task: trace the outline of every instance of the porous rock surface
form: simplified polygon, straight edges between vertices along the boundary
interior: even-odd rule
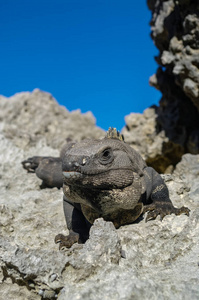
[[[39,89],[35,89],[32,93],[28,92],[19,93],[7,99],[6,97],[0,96],[0,121],[4,120],[6,115],[6,123],[3,123],[3,130],[5,137],[11,139],[15,145],[21,148],[29,148],[30,146],[34,146],[45,137],[46,145],[59,150],[65,144],[67,139],[74,139],[74,135],[77,141],[90,137],[91,138],[98,138],[104,136],[104,131],[95,126],[96,120],[90,111],[82,115],[79,109],[71,112],[70,112],[64,107],[57,104],[56,100],[49,93],[40,91]]]
[[[159,106],[148,109],[143,114],[132,114],[126,117],[126,127],[123,133],[125,137],[130,143],[134,144],[151,145],[146,152],[142,147],[142,149],[148,164],[154,167],[161,172],[166,172],[176,165],[180,160],[184,153],[199,154],[199,1],[191,0],[182,0],[178,1],[174,0],[147,0],[148,6],[152,13],[151,24],[151,36],[160,53],[156,58],[158,65],[157,72],[150,79],[150,84],[162,92],[162,96]],[[131,134],[135,129],[138,135]]]
[[[54,242],[55,235],[59,233],[67,234],[62,205],[62,189],[44,189],[40,187],[41,181],[33,174],[26,172],[21,165],[22,160],[34,155],[48,155],[57,156],[59,147],[64,143],[66,138],[83,139],[85,134],[89,137],[98,137],[103,136],[104,132],[95,126],[94,118],[90,114],[82,115],[78,112],[70,113],[62,107],[48,94],[37,90],[32,93],[18,94],[9,99],[1,98],[0,103],[0,240],[0,286],[1,298],[10,300],[39,299],[83,299],[87,300],[106,299],[199,299],[199,258],[198,254],[199,236],[199,155],[185,154],[172,175],[163,175],[169,188],[172,201],[178,207],[185,205],[191,209],[190,217],[170,215],[165,217],[162,222],[158,219],[146,223],[143,217],[134,224],[123,226],[116,230],[111,222],[106,222],[102,219],[97,219],[91,229],[89,240],[83,245],[74,244],[72,248],[64,252],[60,252]],[[153,110],[149,110],[144,114],[154,114]]]

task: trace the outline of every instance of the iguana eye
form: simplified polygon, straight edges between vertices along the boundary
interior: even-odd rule
[[[107,148],[105,149],[100,153],[99,158],[100,162],[103,164],[107,164],[112,162],[114,158],[113,155],[112,149],[111,148]]]

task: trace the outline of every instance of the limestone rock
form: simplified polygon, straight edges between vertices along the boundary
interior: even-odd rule
[[[199,153],[199,41],[199,16],[198,18],[199,5],[199,1],[189,0],[178,1],[172,0],[161,1],[159,0],[147,0],[148,6],[152,13],[151,26],[151,36],[159,51],[156,60],[159,66],[155,75],[150,78],[150,84],[162,92],[162,97],[160,101],[160,105],[155,112],[157,116],[155,120],[156,123],[157,135],[162,131],[172,144],[172,152],[176,154],[170,160],[174,166],[178,162],[183,154],[188,152],[194,154]],[[161,157],[166,157],[162,151]],[[152,162],[150,156],[148,160]],[[162,146],[164,145],[164,141],[162,141]]]
[[[0,289],[2,298],[19,300],[30,299],[75,299],[95,300],[100,299],[194,299],[199,299],[199,267],[198,251],[199,237],[198,232],[199,224],[198,191],[199,171],[199,155],[185,154],[172,175],[167,174],[163,176],[169,188],[171,198],[175,206],[179,207],[183,205],[188,206],[191,210],[190,217],[170,215],[165,217],[162,222],[158,219],[145,223],[144,217],[139,219],[135,224],[124,226],[116,230],[111,222],[106,222],[102,219],[96,220],[90,232],[90,239],[83,245],[74,244],[72,248],[64,252],[60,252],[54,242],[55,235],[59,233],[67,234],[62,205],[62,189],[42,189],[40,180],[32,173],[27,174],[21,165],[21,161],[26,158],[37,154],[57,156],[59,147],[67,136],[73,132],[73,138],[79,139],[83,138],[83,132],[79,128],[79,123],[73,123],[74,130],[66,131],[66,136],[58,136],[56,141],[51,142],[52,132],[45,131],[45,124],[59,124],[60,128],[64,127],[70,118],[70,113],[64,109],[64,114],[55,101],[48,94],[38,93],[46,98],[44,106],[47,112],[46,119],[42,121],[39,114],[39,102],[31,100],[28,116],[26,116],[23,97],[27,100],[33,94],[18,95],[11,99],[1,99],[0,142],[0,251]],[[143,115],[126,117],[130,129],[134,130],[138,137],[134,139],[127,128],[123,131],[131,144],[136,143],[138,139],[141,147],[142,139],[147,144],[145,158],[154,151],[156,157],[161,149],[154,146],[156,108],[149,108]],[[92,125],[87,133],[91,138],[95,131],[101,134],[101,130]],[[167,144],[167,138],[159,130],[159,138]],[[77,113],[79,119],[88,118]],[[143,124],[143,131],[139,131],[139,124]],[[67,115],[66,119],[59,116],[63,114]],[[16,132],[17,125],[21,134]],[[30,120],[35,120],[33,127]]]
[[[151,36],[159,51],[159,55],[155,58],[159,66],[156,73],[150,77],[150,84],[162,92],[162,96],[159,106],[154,106],[145,110],[143,114],[136,114],[132,113],[125,118],[126,122],[123,132],[125,139],[143,155],[149,165],[153,167],[158,171],[162,173],[167,173],[172,171],[180,160],[183,154],[188,153],[196,154],[199,153],[199,45],[198,41],[199,29],[199,18],[197,13],[199,9],[198,1],[190,0],[177,1],[171,0],[162,1],[158,0],[148,0],[147,2],[150,10],[152,11],[151,28]]]
[[[20,93],[8,98],[0,97],[0,123],[7,115],[7,119],[3,129],[4,135],[12,140],[15,135],[14,143],[18,146],[23,148],[26,146],[27,150],[31,146],[35,146],[38,141],[45,138],[47,145],[60,150],[67,138],[79,140],[89,138],[103,137],[104,131],[95,126],[95,119],[91,112],[81,114],[80,110],[72,111],[71,113],[64,107],[59,105],[53,97],[48,93],[35,89],[32,93],[28,92]]]
[[[159,172],[162,173],[166,173],[173,170],[174,166],[179,162],[181,158],[184,153],[184,149],[180,143],[175,143],[167,137],[166,133],[158,124],[158,107],[154,106],[145,110],[142,114],[138,114],[132,113],[125,118],[126,124],[122,131],[126,142],[127,142],[139,152],[143,157],[146,161],[149,166],[151,166]]]

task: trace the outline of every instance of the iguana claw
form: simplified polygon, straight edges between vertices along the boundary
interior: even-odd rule
[[[79,235],[78,233],[74,233],[70,232],[68,236],[64,236],[63,234],[59,234],[55,236],[55,242],[56,244],[59,243],[59,250],[64,250],[65,248],[69,248],[75,243],[79,242]]]
[[[166,215],[169,215],[173,213],[176,215],[186,214],[188,217],[190,210],[186,207],[182,206],[181,208],[176,208],[169,202],[157,202],[156,200],[156,202],[145,206],[143,212],[148,212],[145,220],[147,223],[147,221],[156,219],[156,218],[159,214],[162,221]]]
[[[27,170],[30,173],[35,173],[35,170],[38,166],[40,162],[43,158],[42,157],[34,156],[29,158],[28,159],[21,162],[23,166],[23,168]]]

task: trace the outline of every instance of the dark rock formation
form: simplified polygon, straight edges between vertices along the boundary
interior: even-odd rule
[[[152,11],[151,30],[152,39],[159,50],[159,54],[156,60],[159,65],[156,74],[150,78],[150,84],[162,92],[162,96],[159,107],[155,107],[148,110],[142,115],[130,115],[126,120],[127,125],[123,132],[128,141],[135,145],[145,144],[145,148],[150,147],[145,151],[145,157],[148,163],[161,173],[169,170],[179,162],[183,154],[188,152],[194,154],[199,153],[199,2],[194,0],[169,0],[165,1],[157,0],[148,0],[148,7]],[[151,153],[152,148],[160,150]],[[135,130],[137,134],[133,137],[129,136],[134,135]],[[148,131],[146,128],[146,123],[149,127]],[[149,114],[151,119],[149,122]],[[139,133],[139,136],[135,136]]]
[[[156,60],[160,64],[156,74],[151,77],[150,83],[162,92],[162,98],[159,106],[157,110],[157,123],[159,130],[163,129],[170,141],[181,147],[181,152],[199,153],[199,2],[194,0],[177,1],[173,0],[165,1],[152,1],[148,0],[148,6],[152,12],[151,29],[152,31],[151,36],[160,52]]]

